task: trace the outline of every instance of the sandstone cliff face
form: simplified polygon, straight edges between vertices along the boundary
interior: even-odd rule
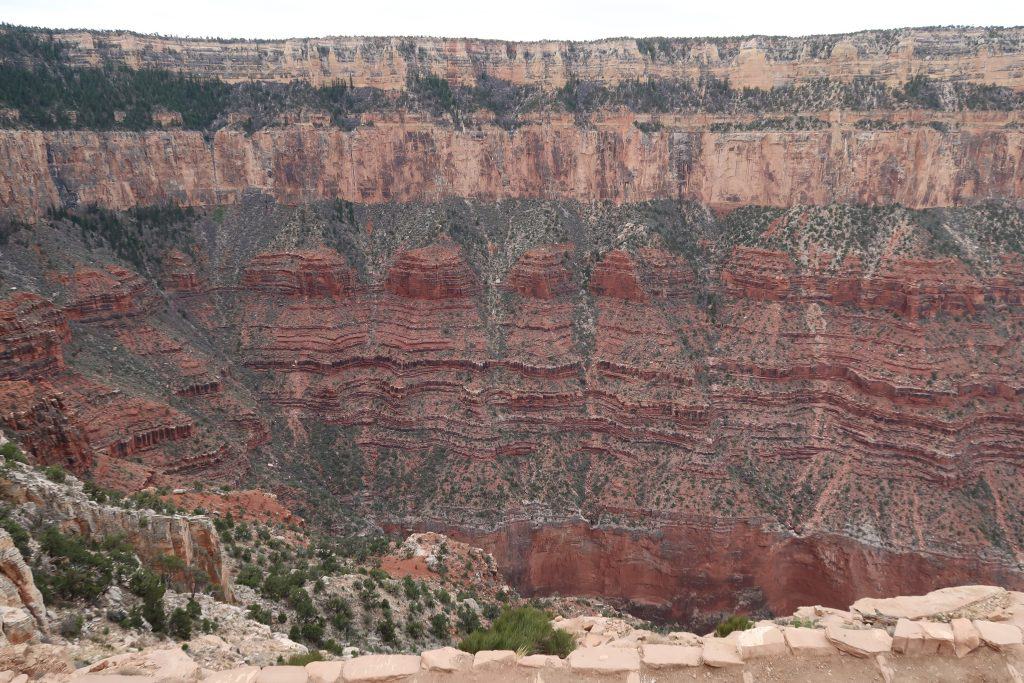
[[[188,568],[196,568],[205,573],[213,587],[219,590],[227,601],[232,600],[232,584],[219,538],[209,517],[155,514],[151,511],[122,508],[93,502],[82,490],[81,483],[71,478],[70,484],[59,484],[49,481],[39,473],[28,468],[11,468],[0,479],[0,497],[9,504],[18,506],[20,515],[37,523],[54,524],[88,538],[98,538],[118,534],[123,535],[144,562],[156,562],[163,554],[180,558]]]
[[[51,207],[77,202],[119,209],[172,202],[196,207],[238,202],[246,191],[262,191],[289,205],[334,198],[363,203],[433,201],[448,197],[467,197],[490,201],[514,198],[629,201],[684,198],[715,206],[822,204],[834,203],[897,204],[915,208],[964,205],[1024,195],[1024,136],[1018,128],[964,128],[942,132],[926,126],[894,131],[866,131],[844,126],[818,131],[775,131],[703,132],[681,129],[644,133],[632,125],[632,117],[581,130],[570,119],[526,126],[512,133],[491,125],[472,132],[418,122],[382,122],[350,132],[300,125],[260,131],[251,136],[223,129],[208,143],[199,132],[119,133],[0,131],[0,146],[8,160],[0,170],[0,206],[18,217],[35,220]]]
[[[230,81],[265,80],[286,82],[297,79],[317,84],[341,83],[392,90],[405,89],[408,77],[423,72],[434,73],[460,84],[474,84],[482,75],[551,89],[560,87],[572,78],[614,83],[651,77],[694,80],[704,73],[728,79],[737,87],[774,87],[825,77],[846,81],[862,75],[900,84],[915,75],[1024,88],[1024,40],[1019,29],[977,29],[916,29],[801,38],[757,37],[750,39],[616,39],[579,43],[556,41],[522,43],[465,39],[336,37],[277,41],[242,41],[224,42],[170,38],[134,34],[76,31],[59,34],[58,38],[71,44],[71,63],[94,66],[108,60],[134,68],[163,68]]]
[[[36,586],[30,569],[7,531],[0,529],[0,623],[2,627],[0,645],[18,645],[34,637],[36,631],[47,634],[48,626],[45,606],[40,592]]]

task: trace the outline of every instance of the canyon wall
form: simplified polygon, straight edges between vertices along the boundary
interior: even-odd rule
[[[721,616],[736,611],[769,608],[774,614],[786,614],[809,602],[841,609],[858,596],[852,585],[871,595],[887,595],[894,589],[920,594],[959,582],[980,580],[1005,581],[1016,590],[1024,587],[1022,577],[1005,566],[980,559],[929,553],[894,553],[829,533],[794,536],[767,532],[755,522],[733,521],[714,524],[695,520],[687,524],[662,526],[656,535],[639,530],[595,528],[585,524],[537,525],[526,522],[514,523],[490,534],[473,531],[454,535],[479,543],[494,555],[510,581],[532,595],[587,595],[625,602],[633,612],[655,620],[682,622],[700,633],[713,628]]]
[[[59,33],[56,37],[71,44],[70,59],[73,64],[95,66],[107,60],[134,68],[161,68],[230,81],[267,80],[286,82],[298,79],[319,85],[339,83],[393,90],[404,89],[409,76],[424,72],[434,73],[458,84],[473,84],[482,76],[548,88],[559,88],[572,78],[610,83],[654,77],[696,80],[704,73],[727,79],[736,87],[771,88],[824,77],[848,81],[860,75],[899,84],[916,75],[1024,89],[1024,32],[1020,29],[969,28],[965,29],[910,29],[796,38],[761,36],[749,38],[697,39],[614,39],[576,43],[563,41],[513,42],[465,39],[340,37],[259,41],[195,40],[113,32],[72,31]]]
[[[8,60],[46,56],[53,83],[104,62],[224,79],[370,86],[373,93],[277,86],[251,90],[281,111],[245,104],[245,86],[212,85],[209,108],[176,116],[144,99],[66,117],[63,101],[23,109],[0,133],[0,419],[39,464],[57,463],[119,490],[242,482],[271,489],[296,513],[334,529],[440,527],[490,546],[524,590],[591,593],[622,598],[655,615],[698,621],[739,607],[777,611],[874,592],[904,592],[975,580],[1019,586],[1024,575],[1024,460],[1024,117],[1024,33],[1019,29],[930,29],[820,37],[517,44],[471,40],[341,39],[252,42],[193,41],[123,34],[61,33],[67,50],[9,49]],[[537,105],[510,83],[544,88]],[[167,539],[192,533],[168,526]]]
[[[654,199],[689,199],[715,207],[841,203],[900,204],[910,207],[958,206],[1000,199],[1018,201],[1024,194],[1024,135],[1012,114],[994,122],[940,131],[928,126],[886,131],[858,130],[848,123],[817,131],[758,131],[716,132],[681,128],[645,133],[633,125],[633,117],[608,118],[592,129],[580,128],[569,119],[555,119],[510,132],[492,125],[468,132],[423,121],[378,121],[350,132],[304,124],[260,130],[252,135],[221,129],[208,141],[202,133],[181,131],[134,133],[0,131],[0,151],[7,161],[0,169],[0,207],[21,219],[37,219],[53,206],[94,204],[114,209],[171,202],[194,207],[236,203],[246,191],[260,191],[288,205],[333,198],[356,202],[434,202],[449,196],[493,201],[526,198],[636,202]]]
[[[1024,444],[1023,260],[1012,249],[1024,212],[1007,206],[914,211],[898,207],[743,208],[721,217],[698,205],[676,202],[581,205],[560,201],[285,206],[266,197],[248,197],[188,222],[191,244],[166,254],[158,278],[143,278],[124,266],[82,266],[83,246],[40,252],[28,234],[52,245],[79,235],[70,219],[49,219],[15,233],[8,248],[12,264],[49,294],[12,293],[0,308],[0,417],[33,455],[125,490],[255,478],[295,509],[313,517],[348,510],[389,528],[453,530],[500,555],[516,585],[529,592],[581,592],[620,598],[654,616],[697,622],[738,605],[775,611],[856,593],[922,590],[968,579],[1020,586],[1024,541],[1019,454]]]

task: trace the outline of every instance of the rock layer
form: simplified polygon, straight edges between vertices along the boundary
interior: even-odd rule
[[[540,198],[634,202],[654,199],[687,198],[713,206],[824,204],[834,203],[901,204],[910,207],[956,206],[1024,196],[1024,136],[1017,127],[960,127],[942,132],[927,126],[895,130],[859,130],[848,124],[823,130],[714,132],[686,127],[646,133],[635,127],[632,116],[598,121],[593,129],[581,129],[567,116],[510,131],[486,125],[478,131],[461,131],[423,120],[378,121],[350,132],[299,125],[260,130],[252,135],[221,129],[208,142],[200,132],[177,131],[134,133],[0,131],[0,150],[7,161],[0,170],[0,207],[21,218],[39,219],[49,208],[69,203],[94,204],[114,209],[171,202],[194,207],[238,202],[246,191],[257,190],[289,204],[334,198],[357,202],[434,201],[451,196],[483,199]]]
[[[299,78],[315,84],[341,83],[387,89],[405,89],[408,78],[424,71],[436,73],[458,84],[473,84],[483,75],[516,83],[557,89],[573,78],[614,83],[652,77],[694,80],[706,74],[728,79],[737,87],[773,87],[822,78],[849,81],[858,76],[868,76],[900,84],[916,74],[980,83],[1024,87],[1024,61],[1020,29],[947,29],[917,29],[797,38],[774,37],[702,39],[613,39],[579,43],[561,41],[513,42],[464,39],[332,37],[259,42],[195,40],[125,33],[63,32],[57,38],[71,45],[70,62],[85,66],[111,61],[133,68],[161,68],[230,81],[263,80],[288,82]]]

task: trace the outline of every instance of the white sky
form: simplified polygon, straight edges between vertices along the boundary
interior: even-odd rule
[[[144,33],[190,36],[273,38],[337,35],[415,35],[532,40],[551,38],[580,40],[624,36],[718,36],[760,34],[792,35],[845,32],[874,28],[945,25],[1024,25],[1024,0],[698,0],[461,0],[0,0],[0,22],[57,28],[127,29]]]

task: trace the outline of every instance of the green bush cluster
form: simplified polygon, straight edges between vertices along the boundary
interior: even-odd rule
[[[7,461],[22,463],[27,462],[24,454],[18,446],[13,441],[8,441],[1,446],[0,447],[0,455]]]
[[[35,574],[36,582],[46,601],[71,601],[82,599],[93,602],[117,580],[128,576],[137,566],[131,545],[119,536],[109,536],[98,542],[88,540],[74,534],[64,534],[54,525],[43,527],[38,536],[41,552],[48,560],[48,566],[42,565],[42,558],[38,558]]]
[[[715,630],[717,637],[724,637],[735,631],[740,631],[747,630],[753,627],[753,622],[747,616],[741,615],[731,615],[716,626]]]
[[[194,598],[190,598],[185,607],[178,607],[172,613],[168,621],[168,629],[169,634],[182,640],[189,640],[195,631],[200,630],[205,633],[211,633],[216,629],[215,621],[203,617],[201,606]]]
[[[472,654],[482,650],[512,650],[522,654],[546,654],[566,657],[575,647],[572,636],[565,630],[552,628],[549,616],[545,612],[533,607],[523,607],[513,609],[507,609],[495,620],[490,628],[485,630],[479,629],[474,631],[461,641],[459,648]]]

